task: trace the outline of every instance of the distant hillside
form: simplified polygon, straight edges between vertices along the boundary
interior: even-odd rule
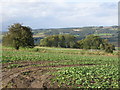
[[[32,30],[34,39],[35,39],[35,43],[37,46],[40,42],[40,38],[41,39],[45,37],[50,35],[65,34],[69,34],[73,35],[79,40],[83,39],[88,35],[92,34],[102,37],[100,38],[108,39],[110,43],[115,44],[113,45],[118,46],[118,31],[119,33],[118,28],[118,26],[105,26],[107,27],[99,26],[100,27],[94,26],[90,26],[92,27],[84,27],[68,28],[59,28],[43,29],[34,29]],[[6,32],[2,32],[2,36],[1,37],[6,34]]]
[[[106,27],[101,26],[97,27],[96,26],[92,26],[90,27],[82,27],[78,28],[80,27],[74,28],[64,28],[50,29],[36,29],[32,31],[34,35],[35,40],[36,39],[35,43],[36,41],[38,45],[39,41],[39,40],[45,37],[50,35],[65,34],[70,34],[76,36],[77,39],[80,40],[84,38],[85,38],[85,36],[92,34],[96,35],[102,37],[100,38],[108,39],[110,43],[112,43],[116,46],[117,46],[118,38],[118,26],[108,26],[110,27],[106,26]]]

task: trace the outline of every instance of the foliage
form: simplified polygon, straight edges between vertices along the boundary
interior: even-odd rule
[[[69,67],[53,68],[57,70],[55,72],[51,72],[52,75],[54,75],[52,79],[50,80],[56,85],[57,83],[59,87],[62,88],[62,87],[67,88],[104,88],[110,88],[110,89],[114,88],[118,88],[118,75],[119,77],[118,70],[118,64],[119,60],[117,56],[118,55],[110,56],[107,55],[114,55],[112,54],[104,53],[104,55],[100,54],[101,55],[95,55],[94,53],[98,52],[96,51],[90,52],[87,50],[74,49],[66,48],[52,48],[48,47],[30,48],[20,48],[19,52],[11,48],[5,47],[3,47],[3,50],[2,63],[9,63],[8,67],[6,67],[10,69],[15,68],[19,68],[23,67],[22,64],[14,64],[14,62],[27,62],[32,61],[34,65],[29,65],[30,67],[41,66],[47,67],[52,66],[69,65],[73,66],[72,65],[75,67]],[[42,63],[34,64],[35,61],[47,61],[50,63]],[[26,71],[27,72],[21,73],[25,75],[29,75],[30,72]],[[80,66],[75,66],[75,65],[79,65]],[[85,53],[84,55],[81,53]],[[48,69],[53,69],[51,68],[50,68]],[[91,56],[90,54],[91,52]],[[13,63],[10,63],[11,62]]]
[[[50,48],[42,47],[44,48],[41,48],[37,49],[39,48],[25,49],[27,50],[23,49],[20,49],[20,51],[18,51],[10,49],[7,50],[6,48],[4,49],[3,50],[2,62],[6,63],[8,62],[21,61],[19,60],[25,61],[29,60],[30,61],[58,61],[60,65],[61,64],[70,64],[68,65],[75,64],[111,64],[109,63],[115,64],[113,63],[117,64],[118,62],[118,57],[107,56],[105,56],[109,54],[105,53],[104,52],[104,56],[103,54],[99,52],[97,54],[97,51],[93,51],[91,52],[86,50],[86,51],[75,49],[71,49],[63,48],[65,49],[55,48]],[[35,51],[37,50],[38,52]],[[84,52],[84,56],[83,54]]]
[[[96,27],[98,26],[94,26],[90,27],[83,27],[69,28],[63,28],[49,29],[37,29],[33,30],[34,36],[37,37],[35,36],[40,36],[44,38],[44,36],[54,35],[63,34],[68,34],[76,36],[78,37],[76,37],[78,41],[79,40],[83,39],[88,35],[94,34],[95,35],[99,36],[104,39],[108,39],[110,43],[114,44],[115,46],[119,45],[117,44],[118,40],[117,41],[118,37],[118,26],[102,27],[104,26]],[[39,35],[39,33],[42,33],[42,35]]]
[[[113,53],[113,50],[115,50],[115,46],[111,44],[109,44],[107,40],[103,39],[98,36],[91,35],[87,35],[89,36],[86,36],[86,38],[82,40],[78,41],[79,47],[79,48],[84,49],[97,49],[101,50],[99,49],[104,50],[109,53]]]
[[[110,45],[106,39],[103,39],[99,37],[101,36],[90,35],[86,36],[86,38],[79,41],[77,41],[77,39],[72,35],[66,34],[64,35],[55,35],[49,36],[41,40],[40,43],[41,46],[54,47],[58,47],[69,48],[73,48],[88,49],[93,49],[104,50],[109,53],[113,53],[113,50],[115,50],[115,46],[111,44]]]
[[[49,36],[45,38],[40,41],[40,46],[44,46],[53,47],[58,47],[71,48],[75,48],[77,46],[76,43],[77,45],[75,37],[71,35],[67,34],[63,35],[55,35]]]
[[[54,76],[55,74],[56,78],[54,78],[51,80],[54,84],[55,83],[57,82],[60,87],[67,87],[67,88],[71,86],[74,88],[104,88],[102,89],[109,88],[116,88],[120,87],[118,85],[118,75],[119,77],[118,71],[118,67],[113,65],[97,65],[92,67],[88,66],[80,67],[75,67],[63,68],[59,71],[53,74]]]
[[[22,65],[16,64],[11,64],[6,68],[10,69],[15,68],[22,67]]]
[[[20,46],[23,47],[33,47],[34,45],[34,40],[32,36],[31,28],[30,27],[22,26],[21,24],[17,23],[12,25],[7,29],[9,30],[7,34],[3,37],[3,45],[6,46],[11,46],[18,50]]]

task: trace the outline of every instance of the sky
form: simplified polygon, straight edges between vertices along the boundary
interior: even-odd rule
[[[32,29],[51,28],[61,28],[74,27],[93,26],[105,26],[118,25],[118,1],[120,0],[1,0],[0,6],[0,24],[2,28],[3,31],[6,31],[8,27],[9,26],[15,23],[20,23],[26,26],[28,26],[32,28]]]

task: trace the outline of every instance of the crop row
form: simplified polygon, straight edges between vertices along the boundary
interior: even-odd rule
[[[6,61],[11,62],[13,62],[18,60],[22,60],[22,61],[26,60],[37,61],[42,61],[40,60],[45,61],[43,60],[52,61],[56,61],[60,62],[56,64],[70,64],[68,65],[73,64],[116,64],[118,63],[118,59],[117,57],[101,56],[98,55],[98,56],[78,55],[79,54],[73,55],[69,54],[65,54],[59,53],[61,54],[55,53],[47,53],[31,52],[23,52],[19,51],[21,52],[17,51],[19,52],[13,51],[4,51],[2,57],[3,62],[8,62]],[[55,64],[53,63],[52,63],[53,65]]]
[[[53,86],[56,82],[59,86],[60,87],[67,87],[71,88],[69,87],[76,88],[118,88],[118,75],[119,77],[118,70],[118,66],[110,65],[99,65],[101,66],[95,65],[97,66],[88,67],[90,66],[78,67],[69,67],[60,69],[58,72],[52,74],[57,77],[52,79],[51,80],[53,84]]]

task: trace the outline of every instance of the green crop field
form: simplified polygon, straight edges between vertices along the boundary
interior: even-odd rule
[[[32,49],[27,49],[21,48],[20,50],[16,50],[12,48],[4,47],[3,46],[2,52],[2,56],[3,70],[9,69],[19,69],[27,67],[27,68],[31,67],[43,68],[51,72],[46,73],[53,77],[49,78],[46,79],[49,80],[50,84],[49,86],[54,88],[55,86],[61,88],[118,88],[118,74],[118,56],[117,58],[118,52],[116,51],[115,50],[113,54],[105,53],[104,51],[90,50],[72,49],[64,48],[60,48],[40,47],[36,47]],[[11,85],[10,82],[5,86],[9,87],[13,87],[12,84]],[[31,64],[26,64],[26,62],[30,63]],[[31,72],[27,72],[28,75]],[[54,68],[54,71],[50,71],[53,70]],[[48,63],[43,63],[46,62]],[[32,65],[31,63],[32,61]]]
[[[93,35],[100,36],[112,36],[112,34],[110,33],[101,33],[99,34],[95,34]]]

